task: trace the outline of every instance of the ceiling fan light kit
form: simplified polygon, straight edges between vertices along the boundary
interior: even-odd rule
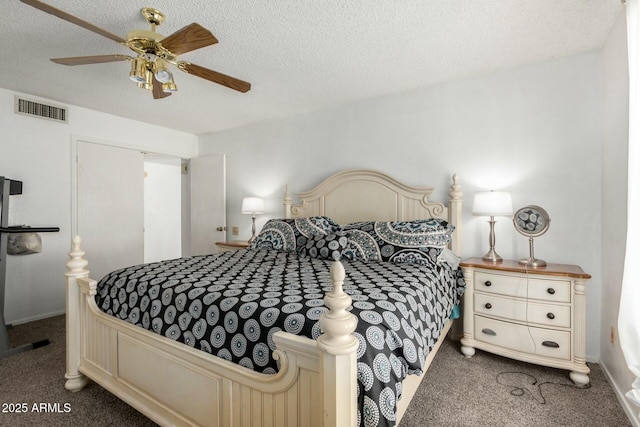
[[[141,14],[151,26],[151,30],[133,30],[128,33],[126,39],[121,38],[65,12],[37,0],[20,0],[24,3],[40,10],[46,12],[124,45],[136,53],[135,57],[118,54],[50,59],[55,63],[71,66],[121,61],[126,60],[131,61],[129,78],[141,88],[151,90],[154,99],[162,99],[177,91],[173,76],[167,65],[171,64],[184,72],[244,93],[250,90],[251,84],[245,81],[184,61],[177,60],[179,55],[217,43],[218,41],[210,31],[196,23],[188,25],[166,37],[154,30],[165,20],[165,14],[155,9],[146,7],[141,10]]]
[[[172,82],[173,78],[172,73],[167,69],[166,62],[159,58],[155,63],[154,73],[156,78],[159,82],[164,83]]]
[[[131,63],[131,70],[129,75],[131,80],[137,83],[143,83],[147,81],[146,74],[147,76],[147,70],[146,61],[142,58],[138,57],[136,58],[132,58]]]

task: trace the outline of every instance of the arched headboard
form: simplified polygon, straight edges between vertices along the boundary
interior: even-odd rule
[[[327,178],[314,188],[308,191],[298,193],[298,202],[295,204],[287,186],[284,198],[285,218],[296,218],[322,215],[327,216],[342,224],[361,221],[392,221],[411,220],[434,217],[447,220],[456,227],[449,248],[460,257],[462,252],[462,194],[457,175],[453,174],[449,194],[449,200],[447,204],[431,201],[430,196],[434,187],[417,187],[405,184],[380,171],[369,169],[352,169],[336,173]]]

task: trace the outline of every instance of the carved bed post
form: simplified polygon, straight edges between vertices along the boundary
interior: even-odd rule
[[[89,271],[84,268],[89,264],[87,260],[82,257],[86,253],[80,249],[81,240],[79,236],[74,236],[72,243],[72,248],[69,253],[70,259],[66,264],[67,270],[65,274],[66,278],[67,295],[66,302],[66,352],[67,358],[65,379],[66,377],[65,389],[72,391],[79,391],[86,385],[88,380],[79,370],[81,353],[80,342],[80,298],[82,298],[77,281],[80,278],[88,278]]]
[[[291,193],[290,195],[288,184],[287,184],[285,188],[285,190],[283,202],[285,212],[284,213],[284,218],[288,219],[291,218],[291,207],[293,203],[292,200]]]
[[[458,175],[454,174],[452,177],[452,183],[450,187],[449,198],[449,205],[448,209],[449,215],[449,222],[455,226],[457,230],[462,230],[462,202],[463,204],[461,187],[458,181]],[[458,256],[462,256],[462,233],[458,232],[454,232],[452,238],[450,249]]]
[[[324,301],[329,310],[324,313],[319,320],[321,329],[324,333],[317,340],[319,349],[323,352],[321,361],[322,367],[324,388],[322,392],[324,405],[324,426],[351,426],[356,425],[357,417],[357,376],[356,353],[359,343],[356,337],[351,333],[355,331],[357,323],[357,318],[346,310],[351,306],[352,298],[344,292],[342,288],[345,276],[344,266],[337,260],[331,268],[332,291],[325,296]]]

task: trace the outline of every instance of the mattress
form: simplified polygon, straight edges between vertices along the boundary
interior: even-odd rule
[[[264,374],[277,373],[279,363],[270,356],[274,349],[273,335],[280,330],[317,339],[321,333],[318,321],[325,309],[323,298],[331,289],[330,268],[332,261],[306,257],[290,252],[248,249],[211,255],[190,257],[130,267],[112,272],[99,281],[96,303],[105,313]],[[395,425],[396,402],[402,397],[402,381],[408,374],[421,374],[425,361],[464,290],[464,282],[461,271],[445,262],[434,262],[429,265],[401,264],[386,262],[342,261],[346,274],[344,290],[353,300],[351,312],[359,319],[355,334],[359,342],[357,353],[359,425],[374,426]]]

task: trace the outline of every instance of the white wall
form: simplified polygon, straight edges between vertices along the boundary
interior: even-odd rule
[[[587,358],[597,361],[600,350],[601,249],[601,206],[602,102],[599,54],[594,52],[426,88],[333,109],[201,136],[199,154],[223,152],[227,154],[227,226],[240,226],[240,238],[249,238],[251,221],[240,213],[242,196],[253,195],[265,198],[267,214],[259,217],[258,226],[262,226],[268,217],[282,217],[282,193],[287,182],[293,192],[306,190],[334,172],[347,168],[366,167],[382,170],[410,184],[436,186],[435,200],[446,200],[450,175],[455,172],[459,173],[465,194],[463,252],[466,257],[482,255],[488,248],[488,218],[472,217],[471,210],[474,191],[490,189],[511,190],[515,209],[528,204],[539,204],[552,216],[550,230],[535,243],[537,257],[551,262],[577,264],[593,276],[587,291]],[[521,258],[528,255],[528,239],[516,233],[509,218],[498,218],[496,229],[496,251],[505,258]]]
[[[7,257],[5,318],[8,323],[17,323],[65,311],[64,271],[71,240],[71,145],[73,137],[81,137],[91,140],[109,141],[119,145],[187,158],[197,155],[197,136],[142,123],[74,106],[68,106],[69,124],[61,123],[14,114],[14,93],[0,88],[0,128],[3,132],[0,141],[0,175],[23,181],[24,190],[22,195],[11,197],[9,219],[11,225],[24,224],[35,226],[60,226],[60,233],[42,234],[43,250],[41,254]],[[35,96],[23,95],[29,98],[39,100]],[[45,102],[59,103],[53,101],[41,100]]]
[[[635,417],[635,423],[639,426],[638,412],[623,396],[630,388],[631,384],[635,378],[628,368],[621,350],[617,335],[617,325],[624,264],[627,223],[627,172],[629,112],[629,81],[627,56],[626,17],[623,11],[616,22],[602,50],[603,89],[604,97],[604,142],[602,148],[602,215],[604,219],[602,229],[602,323],[601,346],[601,364],[621,399],[627,406],[627,412],[631,417]],[[610,332],[614,327],[613,342]]]

